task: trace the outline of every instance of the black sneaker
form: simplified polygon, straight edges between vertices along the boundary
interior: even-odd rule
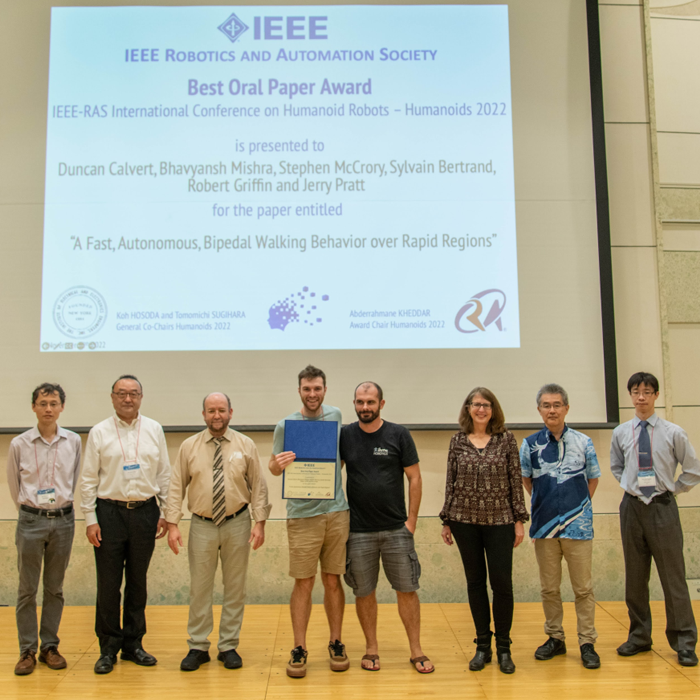
[[[550,660],[555,656],[565,654],[566,652],[566,646],[564,641],[550,637],[547,641],[537,649],[534,655],[537,660]]]
[[[194,671],[198,669],[202,663],[206,663],[210,661],[210,656],[207,651],[195,649],[190,649],[186,657],[182,661],[179,668],[183,671]]]
[[[242,659],[235,649],[231,649],[224,652],[220,652],[217,657],[217,660],[224,662],[224,667],[228,669],[237,669],[242,667]]]
[[[595,669],[599,668],[601,663],[599,655],[595,652],[594,645],[590,643],[581,645],[580,650],[581,657],[584,668],[589,669]]]

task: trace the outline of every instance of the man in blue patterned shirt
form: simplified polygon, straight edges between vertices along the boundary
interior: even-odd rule
[[[568,427],[565,422],[569,409],[568,394],[559,384],[546,384],[537,393],[537,408],[545,424],[544,429],[524,439],[520,453],[521,469],[524,487],[532,496],[530,537],[534,540],[541,581],[541,594],[546,621],[544,629],[549,639],[535,651],[535,659],[547,660],[566,652],[562,604],[560,592],[562,556],[566,559],[575,600],[578,638],[583,666],[589,669],[600,668],[600,659],[594,648],[597,637],[595,626],[595,601],[592,588],[592,558],[593,516],[591,499],[598,483],[600,471],[592,440],[587,436]]]

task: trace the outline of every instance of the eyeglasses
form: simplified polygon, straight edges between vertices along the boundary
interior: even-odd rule
[[[477,410],[482,409],[487,410],[491,410],[492,408],[492,404],[490,403],[475,403],[473,402],[468,405]]]
[[[656,392],[649,390],[640,391],[636,389],[634,389],[630,392],[631,396],[636,397],[643,396],[647,398],[653,396],[658,392]]]
[[[559,410],[564,409],[565,405],[561,403],[548,404],[550,403],[542,403],[541,405],[540,403],[540,408],[544,410],[551,410],[549,409]]]
[[[119,392],[112,392],[114,396],[115,396],[120,400],[124,400],[128,397],[132,399],[137,399],[142,395],[141,392],[134,391],[128,392],[121,391]]]

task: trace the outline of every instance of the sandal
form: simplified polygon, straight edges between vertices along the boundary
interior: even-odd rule
[[[362,658],[363,661],[366,660],[372,661],[372,668],[369,668],[361,664],[361,668],[366,671],[375,672],[380,670],[380,667],[374,667],[379,661],[379,655],[375,654],[365,654]]]
[[[431,660],[426,656],[420,656],[422,657],[411,658],[410,662],[418,673],[425,674],[432,673],[435,669],[435,667],[428,669],[422,668],[424,669],[419,669],[416,664],[420,663],[425,665],[425,662],[429,662]]]

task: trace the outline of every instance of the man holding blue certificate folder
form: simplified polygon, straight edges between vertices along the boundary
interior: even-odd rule
[[[330,629],[329,653],[331,671],[346,671],[350,666],[341,637],[345,597],[340,578],[345,572],[346,548],[349,532],[349,507],[343,491],[338,443],[342,419],[340,409],[322,404],[327,390],[325,373],[311,364],[299,373],[299,393],[303,407],[278,423],[274,431],[273,450],[269,465],[272,475],[283,475],[283,495],[287,500],[287,525],[290,559],[290,576],[296,579],[290,603],[295,645],[287,669],[287,675],[294,678],[305,677],[307,656],[306,635],[311,612],[312,592],[320,558],[322,580],[324,587],[324,604]]]

